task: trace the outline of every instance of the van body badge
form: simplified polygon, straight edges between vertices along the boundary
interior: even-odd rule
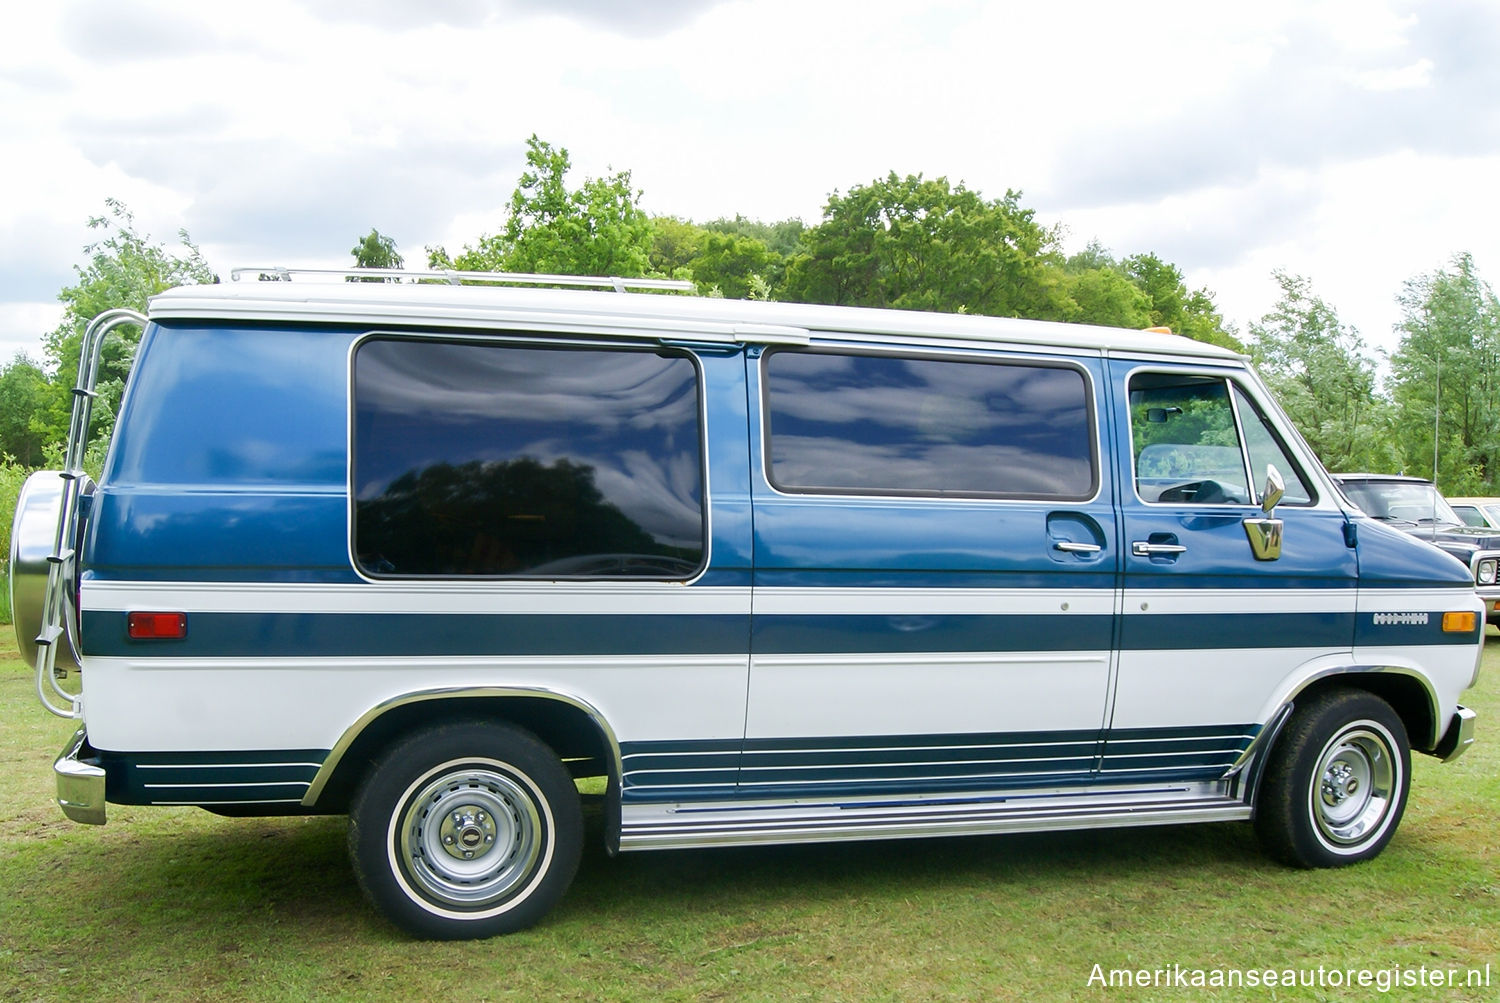
[[[1413,612],[1409,613],[1374,613],[1374,624],[1378,626],[1383,625],[1401,625],[1424,626],[1428,624],[1430,614],[1425,612]]]

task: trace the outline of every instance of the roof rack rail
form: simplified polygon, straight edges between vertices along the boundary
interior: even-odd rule
[[[469,283],[576,286],[613,289],[619,293],[634,289],[692,291],[697,287],[689,280],[587,276],[548,274],[443,270],[425,271],[368,268],[348,269],[292,268],[274,266],[270,267],[241,267],[230,270],[231,281],[240,281],[242,276],[254,276],[257,280],[278,281],[292,281],[295,275],[336,277],[348,280],[363,279],[385,279],[397,282],[427,282],[442,281],[454,285]]]

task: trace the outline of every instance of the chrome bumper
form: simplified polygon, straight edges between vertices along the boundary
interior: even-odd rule
[[[1452,762],[1464,753],[1473,744],[1476,714],[1473,710],[1459,705],[1448,728],[1432,753],[1444,762]]]
[[[76,822],[102,826],[106,821],[106,773],[103,768],[83,761],[79,756],[86,740],[85,729],[80,727],[67,743],[54,764],[57,792],[57,803],[68,818]]]

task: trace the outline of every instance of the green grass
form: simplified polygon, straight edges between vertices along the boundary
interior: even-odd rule
[[[356,891],[344,856],[342,819],[223,820],[199,810],[113,807],[105,828],[74,826],[52,806],[51,759],[71,729],[36,706],[29,676],[10,648],[0,661],[0,1000],[527,1000],[832,1000],[1197,998],[1184,989],[1107,990],[1087,984],[1093,968],[1333,968],[1492,967],[1491,989],[1397,989],[1389,999],[1496,999],[1500,990],[1500,743],[1489,738],[1500,715],[1500,637],[1491,639],[1481,684],[1464,699],[1480,712],[1480,741],[1453,765],[1417,756],[1411,803],[1397,837],[1377,861],[1348,869],[1310,872],[1285,869],[1263,858],[1246,823],[1025,836],[636,854],[611,859],[592,851],[562,906],[535,930],[488,942],[439,944],[410,941],[376,916]],[[1222,990],[1217,999],[1367,999],[1373,989]]]

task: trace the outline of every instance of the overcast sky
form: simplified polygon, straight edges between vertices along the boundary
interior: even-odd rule
[[[0,358],[30,350],[59,317],[56,293],[70,281],[107,196],[127,202],[141,229],[167,244],[185,227],[216,270],[267,264],[348,266],[354,240],[374,226],[396,240],[409,265],[425,264],[425,244],[457,249],[500,227],[531,133],[571,151],[577,178],[628,168],[647,211],[704,221],[722,216],[818,221],[828,194],[895,172],[949,177],[994,199],[1015,188],[1045,224],[1063,226],[1069,251],[1096,239],[1118,256],[1150,250],[1183,269],[1191,288],[1206,287],[1241,334],[1276,302],[1275,268],[1300,274],[1376,347],[1394,347],[1402,283],[1471,251],[1484,279],[1500,282],[1500,4],[1484,2],[1028,2],[836,0],[260,0],[254,3],[0,0]]]

